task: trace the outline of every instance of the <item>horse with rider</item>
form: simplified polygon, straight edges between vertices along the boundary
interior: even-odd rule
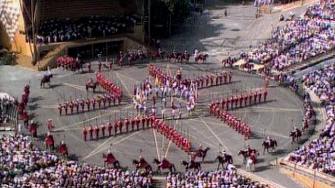
[[[273,150],[271,151],[275,150],[275,149],[277,145],[277,141],[273,139],[269,136],[267,136],[266,141],[265,139],[262,143],[263,151],[263,156],[265,153],[266,150],[269,154],[269,149]]]
[[[107,167],[111,164],[113,164],[114,168],[120,168],[120,164],[119,162],[114,156],[111,152],[109,149],[107,155],[105,154],[103,154],[103,158],[105,159],[104,162],[104,167],[108,166]]]
[[[156,164],[158,168],[157,171],[159,171],[161,173],[163,169],[169,169],[169,170],[171,173],[176,172],[176,169],[174,164],[168,161],[165,157],[164,155],[161,161],[159,161],[159,160],[155,158],[154,160],[154,164]]]
[[[40,82],[40,87],[43,88],[41,87],[45,88],[45,84],[46,82],[49,86],[50,87],[52,86],[50,85],[51,79],[53,76],[51,72],[50,67],[47,67],[47,70],[44,75]]]

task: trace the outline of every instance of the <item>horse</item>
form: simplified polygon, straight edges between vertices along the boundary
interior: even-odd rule
[[[167,59],[169,63],[171,59],[175,59],[175,63],[178,59],[178,56],[182,54],[178,52],[179,53],[171,53],[167,55]]]
[[[93,89],[93,92],[95,92],[96,88],[97,87],[99,83],[97,82],[91,82],[93,83],[88,83],[90,84],[86,83],[86,90],[88,93],[89,88]]]
[[[116,159],[111,153],[107,154],[107,155],[103,153],[103,158],[105,158],[104,163],[104,167],[106,167],[106,164],[108,168],[108,165],[113,164],[114,168],[120,168],[120,164],[118,160],[116,160]]]
[[[185,170],[187,173],[188,169],[195,169],[199,171],[201,170],[201,164],[200,162],[196,162],[192,161],[189,163],[183,160],[181,160],[181,163],[184,167],[185,165]]]
[[[164,55],[165,53],[166,52],[162,51],[159,53],[158,51],[154,51],[152,55],[152,60],[156,59],[154,58],[159,58],[164,59]]]
[[[140,162],[136,160],[133,160],[133,163],[135,166],[136,171],[141,168],[144,168],[145,169],[147,173],[151,171],[152,171],[152,167],[144,160],[141,162],[140,160]]]
[[[277,147],[277,142],[276,140],[272,140],[271,138],[270,143],[269,145],[269,142],[265,141],[262,142],[263,150],[263,156],[265,153],[265,149],[269,154],[269,148],[273,150],[275,150],[276,145]]]
[[[199,54],[201,55],[195,56],[195,61],[197,64],[200,59],[202,62],[202,63],[206,63],[206,60],[208,56],[208,54],[203,54],[205,55]]]
[[[183,63],[183,61],[184,59],[187,64],[189,62],[190,54],[184,54],[178,53],[178,54],[177,58],[178,62]]]
[[[49,149],[50,151],[54,150],[54,140],[52,135],[48,135],[45,139],[45,143],[46,149]]]
[[[68,152],[67,147],[64,143],[60,143],[60,145],[58,149],[59,152],[63,158],[63,159],[67,159],[68,157]]]
[[[241,150],[238,152],[238,156],[242,155],[243,157],[243,164],[246,164],[247,160],[247,159],[250,155],[252,152],[253,152],[258,155],[259,155],[258,151],[255,149],[250,149],[248,150]]]
[[[289,136],[291,137],[291,143],[292,145],[294,141],[295,143],[295,139],[296,137],[298,142],[301,138],[302,134],[301,130],[297,129],[295,131],[291,131]]]
[[[49,87],[52,87],[50,86],[51,78],[54,76],[52,74],[48,75],[44,75],[40,83],[40,85],[41,89],[43,85],[43,88],[45,88],[44,85],[46,83],[48,83]]]
[[[197,156],[198,157],[202,158],[202,163],[203,163],[209,149],[210,149],[208,146],[205,150],[199,149],[192,155],[192,160],[195,160]]]
[[[219,162],[217,168],[218,170],[221,163],[223,170],[224,168],[224,163],[228,164],[226,165],[226,169],[228,165],[229,164],[233,164],[233,159],[231,155],[226,154],[223,156],[219,155],[215,158],[216,159],[214,160]]]
[[[158,167],[157,171],[160,171],[161,173],[162,169],[164,169],[168,168],[170,171],[172,173],[176,171],[175,165],[166,160],[163,160],[161,165],[161,161],[159,161],[159,160],[155,158],[153,162],[154,162],[154,164],[158,165]]]

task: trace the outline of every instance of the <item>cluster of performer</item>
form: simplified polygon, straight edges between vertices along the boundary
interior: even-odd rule
[[[24,87],[23,92],[21,98],[21,102],[18,103],[18,107],[19,119],[24,121],[24,124],[27,125],[28,125],[28,114],[26,110],[26,107],[27,105],[30,92],[30,87],[27,83]]]
[[[211,113],[217,115],[218,111],[222,109],[227,110],[228,110],[240,107],[244,107],[257,104],[262,102],[262,95],[263,97],[263,102],[266,102],[268,92],[267,89],[260,89],[262,90],[257,90],[253,92],[247,92],[243,94],[239,94],[229,97],[218,99],[217,100],[210,103],[209,106]]]
[[[118,104],[120,104],[120,99],[115,97],[115,96],[108,94],[103,94],[105,95],[101,95],[90,98],[84,99],[85,98],[63,102],[65,103],[59,103],[58,107],[59,115],[66,115],[70,114],[87,112],[87,111],[100,109],[109,107],[114,106]],[[115,100],[119,99],[118,100],[118,101]]]
[[[245,139],[249,139],[251,130],[250,125],[247,124],[247,123],[240,119],[229,113],[228,110],[240,107],[244,107],[250,105],[260,103],[262,100],[262,94],[263,96],[264,103],[266,101],[267,93],[267,89],[262,89],[264,90],[260,90],[252,92],[248,92],[244,94],[237,95],[225,98],[211,102],[209,105],[210,114],[214,115],[218,118],[225,122],[228,126],[232,128],[236,131],[245,136]]]
[[[87,135],[88,136],[89,134],[89,139],[91,140],[113,136],[112,132],[114,132],[114,136],[120,135],[124,133],[127,133],[131,131],[138,131],[138,130],[152,127],[154,122],[156,118],[154,115],[148,115],[144,116],[140,116],[129,118],[121,119],[113,121],[111,121],[106,124],[84,127],[82,130],[83,138],[86,142],[88,139]]]
[[[149,73],[149,74],[155,78],[155,85],[159,85],[154,88],[154,95],[159,96],[160,93],[162,98],[163,98],[167,96],[173,96],[184,97],[187,101],[187,109],[190,113],[195,107],[196,102],[198,97],[196,82],[186,82],[182,80],[182,75],[180,69],[178,69],[175,78],[173,78],[165,74],[160,68],[155,66],[151,64],[148,65]]]
[[[225,122],[228,126],[232,128],[236,131],[241,134],[246,138],[244,139],[249,139],[250,137],[251,128],[249,124],[248,124],[244,121],[236,117],[228,112],[224,110],[220,110],[219,112],[219,116],[217,116],[215,117],[222,119],[220,120]]]
[[[169,125],[163,121],[159,120],[160,119],[155,119],[152,126],[155,129],[160,133],[170,140],[174,142],[177,146],[183,150],[188,153],[189,152],[191,148],[191,144],[189,140],[180,134],[173,126]]]
[[[100,73],[96,72],[95,74],[97,82],[98,82],[101,87],[109,93],[113,97],[118,99],[118,103],[120,104],[122,99],[122,93],[121,88],[116,85],[112,82],[107,79],[108,78],[103,77]]]
[[[208,87],[212,86],[223,85],[221,84],[231,83],[232,79],[232,74],[233,73],[229,72],[222,71],[217,73],[212,73],[201,76],[198,77],[190,81],[196,83],[199,89]]]
[[[80,64],[80,58],[78,57],[72,57],[65,55],[63,56],[56,57],[58,58],[56,60],[57,64],[57,68],[61,68],[61,67],[65,70],[74,70],[78,68],[78,64]]]

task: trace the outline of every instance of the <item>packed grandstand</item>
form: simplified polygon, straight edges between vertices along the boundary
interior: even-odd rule
[[[309,59],[322,56],[335,48],[334,27],[335,3],[323,1],[308,6],[305,12],[301,17],[292,14],[284,26],[279,26],[273,30],[270,38],[264,42],[256,49],[241,54],[236,62],[240,68],[245,64],[261,65],[269,68],[270,72],[264,72],[263,67],[257,70],[260,75],[270,77],[279,82],[291,86],[291,88],[302,87],[304,91],[302,104],[303,114],[302,130],[312,123],[311,118],[314,113],[311,100],[311,95],[315,96],[320,102],[326,113],[326,119],[323,123],[321,131],[317,137],[301,145],[282,159],[282,164],[291,164],[298,165],[308,170],[316,170],[333,178],[335,174],[335,127],[334,123],[335,103],[335,66],[334,62],[319,69],[310,71],[299,78],[293,77],[295,67],[306,64]],[[25,122],[23,126],[16,125],[15,135],[3,134],[0,139],[0,182],[3,187],[126,187],[153,187],[155,173],[151,170],[147,170],[148,163],[140,157],[139,167],[132,170],[128,169],[104,167],[65,159],[68,151],[44,151],[35,146],[38,128],[33,122],[28,123],[28,117],[26,109],[29,102],[30,86],[24,85],[21,100],[1,95],[0,102],[0,124],[10,122],[17,116],[19,120]],[[70,19],[63,20],[53,19],[42,22],[38,28],[37,42],[46,44],[98,37],[107,37],[126,32],[140,20],[137,15],[123,16],[116,17],[91,17],[74,20]],[[231,72],[219,73],[200,76],[193,80],[185,81],[174,76],[163,75],[162,71],[150,64],[148,68],[153,81],[165,86],[159,87],[148,81],[141,82],[137,87],[134,83],[133,104],[139,115],[147,105],[141,101],[156,95],[176,96],[182,100],[188,100],[185,108],[191,115],[193,106],[197,101],[197,89],[216,86],[226,84],[227,75],[230,74],[229,84],[231,77]],[[185,172],[170,172],[164,177],[167,187],[246,187],[255,188],[276,187],[260,180],[255,180],[239,173],[236,167],[228,162],[226,168],[219,170],[197,170]],[[231,116],[226,120],[226,115],[229,109],[249,106],[266,101],[267,86],[259,90],[245,94],[247,99],[240,94],[241,99],[225,98],[226,103],[212,101],[211,105],[217,105],[218,113],[210,111],[232,128],[247,138],[245,131],[236,128],[241,119]],[[148,108],[148,116],[138,116],[138,120],[134,118],[134,124],[128,119],[133,131],[136,124],[139,131],[140,119],[146,118],[153,122],[147,127],[152,127],[177,145],[182,150],[189,154],[189,139],[172,126],[166,126],[164,122],[164,112],[157,112],[153,106],[150,112]],[[95,73],[102,91],[107,91],[106,95],[112,100],[118,99],[120,103],[123,94],[120,88],[106,77],[102,77],[100,73]],[[80,106],[80,101],[71,109],[71,102],[64,102],[58,109],[66,111],[66,115],[59,111],[59,115],[66,116],[68,108],[73,114],[73,108],[77,105],[77,113]],[[94,111],[97,100],[109,100],[99,98],[89,102],[82,101],[86,104],[82,111]],[[96,141],[99,137],[99,130],[106,131],[102,128],[82,130],[86,142],[86,134],[90,134],[93,141],[93,131],[97,131]],[[182,106],[178,107],[171,102],[171,118],[180,111],[181,117]],[[115,123],[115,136],[125,131],[120,124]],[[107,153],[106,162],[115,162]],[[162,114],[162,121],[156,119],[156,114]],[[45,142],[47,144],[50,133],[48,131]],[[172,51],[173,57],[178,61],[177,55]],[[197,163],[191,159],[190,166]],[[204,79],[207,84],[201,84],[201,79]],[[257,98],[258,95],[263,96],[263,100]],[[123,60],[116,57],[115,62]],[[124,126],[128,120],[123,118]],[[225,82],[221,81],[225,73]],[[94,82],[90,82],[85,85],[90,86]],[[160,49],[156,49],[157,53],[161,54]],[[225,151],[220,151],[225,158]],[[162,98],[161,105],[165,102]],[[252,153],[246,158],[251,158]],[[146,127],[143,121],[143,129]],[[27,40],[31,39],[28,35]],[[126,131],[128,133],[128,124]]]

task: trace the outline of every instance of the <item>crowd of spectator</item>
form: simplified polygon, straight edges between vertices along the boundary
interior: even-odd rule
[[[250,62],[258,64],[268,64],[271,69],[274,70],[281,71],[293,65],[300,64],[304,61],[312,57],[314,57],[333,49],[335,46],[334,30],[335,22],[332,18],[334,17],[335,9],[334,3],[326,2],[328,3],[317,3],[308,7],[303,17],[292,19],[283,27],[278,27],[274,29],[270,38],[263,43],[260,47],[247,54],[243,53],[242,57],[246,63]],[[293,13],[291,17],[295,17]]]
[[[151,187],[151,175],[144,175],[136,172],[122,171],[118,169],[107,169],[102,167],[92,166],[86,164],[82,164],[72,161],[62,161],[54,154],[39,150],[30,142],[28,137],[20,135],[15,136],[5,135],[0,136],[0,181],[3,187],[7,186],[10,187],[48,187],[52,188],[65,187],[97,187],[101,188],[108,187]]]
[[[187,172],[184,174],[172,174],[170,173],[167,177],[167,188],[178,187],[210,187],[239,188],[245,187],[246,188],[264,188],[269,187],[268,185],[255,181],[241,175],[237,174],[233,165],[229,165],[232,167],[225,170],[219,170],[204,172],[206,171],[191,172]]]
[[[72,19],[68,18],[64,20],[56,19],[47,20],[41,22],[38,28],[37,35],[37,43],[47,43],[62,42],[90,38],[105,37],[114,35],[124,33],[130,32],[132,27],[140,22],[140,17],[136,15],[130,15],[128,16],[115,16],[107,17],[93,16],[77,19]],[[32,39],[32,35],[28,35],[28,40]]]
[[[333,64],[307,74],[302,77],[302,81],[304,85],[315,93],[320,99],[325,106],[327,120],[323,127],[322,131],[319,137],[310,142],[306,145],[297,148],[294,152],[289,155],[288,160],[311,169],[316,169],[322,172],[330,174],[335,176],[335,137],[334,112],[335,102],[334,97],[335,89],[334,85],[335,71],[335,65]]]

